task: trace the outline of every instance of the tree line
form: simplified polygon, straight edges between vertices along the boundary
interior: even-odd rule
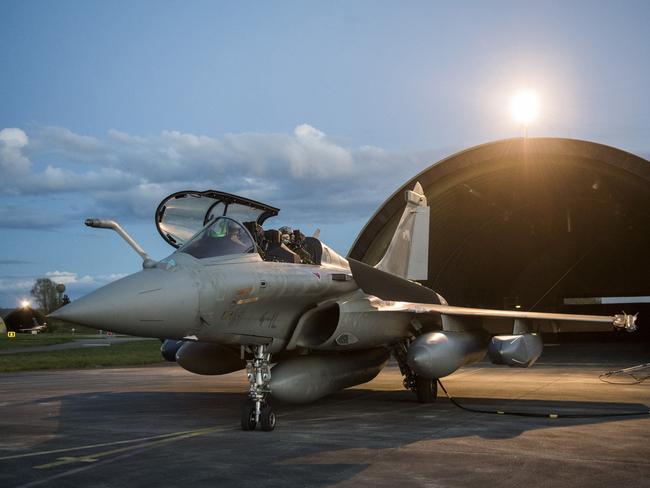
[[[37,278],[30,292],[40,309],[47,315],[67,303],[67,296],[63,295],[57,289],[57,284],[48,278]]]

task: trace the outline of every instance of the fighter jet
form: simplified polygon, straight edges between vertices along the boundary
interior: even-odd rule
[[[115,221],[88,219],[86,226],[115,229],[143,259],[143,270],[110,284],[59,309],[52,317],[100,329],[163,340],[162,356],[197,374],[218,375],[245,369],[249,384],[248,398],[241,412],[241,429],[273,431],[277,421],[270,398],[305,404],[347,387],[368,382],[382,370],[391,355],[397,360],[406,388],[414,392],[421,403],[433,402],[437,395],[437,381],[464,366],[480,361],[487,353],[494,363],[527,368],[537,360],[543,348],[541,337],[533,332],[538,321],[554,320],[605,323],[630,331],[635,330],[635,315],[598,316],[457,307],[449,305],[441,295],[417,282],[427,278],[429,242],[429,208],[420,183],[405,193],[405,208],[383,258],[374,266],[343,257],[316,237],[285,227],[262,227],[280,209],[221,191],[181,191],[162,200],[155,213],[156,226],[162,238],[177,250],[167,257],[155,262]],[[483,318],[512,319],[512,334],[492,337],[482,326]]]

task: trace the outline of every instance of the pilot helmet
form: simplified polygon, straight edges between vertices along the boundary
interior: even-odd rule
[[[221,238],[226,236],[228,231],[228,219],[218,219],[210,228],[208,235],[215,238]]]
[[[279,230],[281,234],[281,239],[283,244],[288,244],[292,242],[293,234],[292,228],[288,226],[284,226],[279,228]]]

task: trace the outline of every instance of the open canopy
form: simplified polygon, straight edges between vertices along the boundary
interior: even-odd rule
[[[221,216],[227,216],[239,222],[254,222],[260,225],[268,218],[278,214],[279,209],[253,200],[227,193],[212,190],[202,191],[187,190],[174,193],[162,200],[155,213],[156,226],[163,239],[175,248],[179,248],[188,241],[210,221]]]

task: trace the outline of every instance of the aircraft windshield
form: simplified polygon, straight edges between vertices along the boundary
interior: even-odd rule
[[[278,215],[279,209],[262,203],[232,194],[212,190],[202,191],[187,190],[174,193],[165,198],[159,205],[156,211],[156,226],[163,239],[174,247],[179,248],[186,243],[207,224],[215,218],[224,216],[229,217],[239,222],[253,222],[261,226],[267,218]]]
[[[220,217],[193,238],[179,250],[200,259],[213,257],[237,254],[251,253],[255,251],[255,245],[249,234],[243,226],[234,220],[224,217]]]

